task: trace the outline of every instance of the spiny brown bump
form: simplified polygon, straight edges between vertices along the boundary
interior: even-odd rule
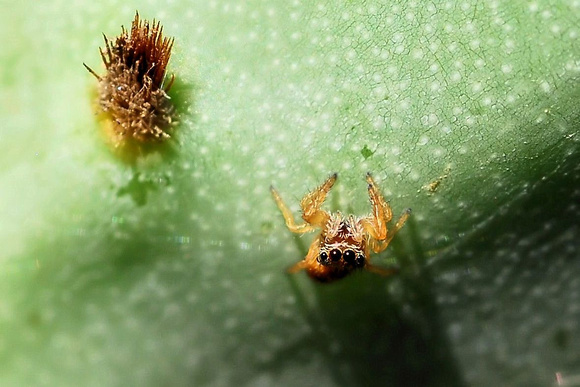
[[[99,50],[107,72],[101,77],[85,64],[85,66],[99,81],[99,94],[98,101],[100,108],[111,118],[117,140],[135,139],[142,142],[163,140],[169,137],[169,133],[176,122],[174,108],[167,93],[173,84],[173,74],[165,86],[166,71],[174,40],[163,36],[163,27],[154,20],[151,24],[145,20],[141,20],[137,12],[129,34],[123,26],[120,35],[112,42],[104,35],[105,47]]]

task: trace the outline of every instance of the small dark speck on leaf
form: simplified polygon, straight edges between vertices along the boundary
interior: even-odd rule
[[[365,160],[372,156],[375,153],[372,151],[365,145],[361,150],[360,152],[362,156],[363,156]]]

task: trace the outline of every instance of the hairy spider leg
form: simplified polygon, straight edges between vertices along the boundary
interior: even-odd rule
[[[330,217],[326,211],[320,209],[325,200],[328,193],[336,182],[337,175],[335,172],[322,184],[313,191],[304,196],[300,204],[303,212],[302,217],[307,223],[317,227],[324,228]]]
[[[313,191],[304,196],[300,203],[303,213],[302,217],[306,223],[297,225],[290,210],[273,186],[270,187],[272,195],[279,209],[282,213],[289,230],[295,233],[304,233],[312,231],[317,227],[323,228],[330,217],[327,212],[320,209],[328,193],[336,181],[337,175],[336,173],[331,176],[321,185]]]
[[[285,220],[286,225],[291,232],[298,233],[304,233],[312,231],[318,227],[323,228],[329,220],[329,214],[319,208],[323,204],[328,193],[336,181],[338,175],[335,173],[328,178],[324,183],[308,194],[301,200],[302,216],[305,222],[302,224],[296,224],[293,215],[276,190],[272,187],[270,188],[273,197]],[[311,245],[305,258],[288,269],[288,273],[295,273],[311,266],[316,260],[318,256],[320,247],[321,236],[319,234]]]
[[[312,231],[317,227],[323,228],[329,219],[329,214],[325,211],[319,209],[324,201],[328,193],[334,184],[337,178],[336,173],[331,176],[321,185],[313,191],[304,196],[300,203],[303,213],[302,218],[306,221],[302,224],[297,225],[289,208],[284,202],[277,191],[271,185],[270,189],[273,197],[285,220],[286,225],[291,232],[298,233],[304,233]]]
[[[392,211],[389,204],[388,204],[380,193],[370,173],[368,173],[366,179],[368,183],[368,192],[372,208],[372,214],[365,218],[361,219],[361,222],[366,232],[374,239],[379,241],[386,240],[388,231],[387,228],[387,224],[392,218]]]
[[[379,253],[385,250],[399,229],[403,226],[410,214],[411,210],[407,209],[398,220],[393,229],[387,230],[387,224],[392,218],[392,212],[391,208],[379,191],[370,173],[366,177],[368,184],[369,197],[373,208],[370,216],[362,219],[361,222],[366,232],[370,235],[369,246],[375,253]],[[395,268],[388,269],[377,267],[367,262],[364,269],[385,276],[398,272]]]
[[[315,227],[305,222],[304,224],[297,225],[291,212],[287,205],[284,202],[277,191],[271,185],[270,190],[272,195],[276,203],[284,218],[287,227],[291,232],[298,233],[306,233],[315,230]]]
[[[397,232],[402,228],[404,224],[407,220],[411,213],[411,208],[407,208],[399,218],[396,223],[392,230],[390,230],[388,237],[384,240],[375,240],[371,241],[372,248],[375,253],[379,253],[385,250]]]

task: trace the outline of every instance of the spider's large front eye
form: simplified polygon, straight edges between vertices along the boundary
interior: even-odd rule
[[[324,265],[328,264],[328,254],[324,251],[320,253],[318,257],[318,262]]]
[[[334,249],[330,251],[330,259],[334,262],[340,260],[342,254],[341,254],[340,250],[336,249]]]
[[[356,255],[354,251],[350,250],[346,250],[343,255],[345,261],[349,264],[354,265],[355,263]]]

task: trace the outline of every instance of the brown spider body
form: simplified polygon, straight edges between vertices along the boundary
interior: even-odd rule
[[[386,275],[394,273],[396,269],[383,269],[370,264],[369,259],[371,250],[377,253],[385,249],[395,234],[404,224],[410,213],[409,209],[404,212],[390,232],[387,229],[387,224],[392,218],[392,212],[389,205],[380,194],[370,174],[367,174],[368,189],[373,211],[370,215],[364,217],[346,216],[339,212],[329,213],[320,208],[337,178],[335,173],[315,190],[304,197],[301,202],[304,223],[297,226],[290,211],[275,189],[271,188],[272,195],[284,217],[287,226],[292,232],[301,233],[313,231],[317,228],[322,229],[319,235],[314,239],[305,258],[290,268],[289,272],[293,273],[305,269],[311,278],[323,282],[329,282],[344,277],[353,271],[360,269],[365,269],[379,274]]]

